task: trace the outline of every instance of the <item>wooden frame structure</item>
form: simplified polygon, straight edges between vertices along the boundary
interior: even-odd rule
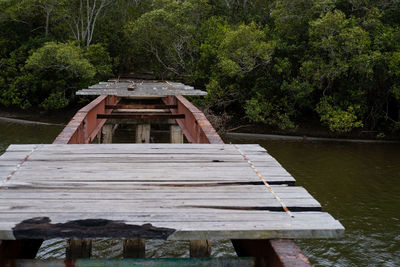
[[[99,143],[112,143],[113,132],[119,123],[136,124],[136,143],[150,143],[150,123],[165,123],[170,125],[170,137],[171,143],[183,143],[183,135],[190,144],[207,144],[224,145],[223,141],[202,112],[183,96],[171,92],[167,95],[157,94],[147,99],[158,99],[162,102],[152,103],[142,103],[146,96],[141,95],[134,97],[140,103],[123,103],[133,98],[126,95],[113,95],[112,89],[110,94],[99,96],[85,107],[79,110],[70,122],[55,140],[53,144],[88,144],[97,139]],[[310,266],[310,263],[306,257],[292,240],[244,239],[232,239],[232,243],[239,257],[255,257],[255,266]],[[1,260],[16,259],[33,259],[43,240],[37,239],[24,239],[22,240],[8,240],[0,241],[0,266]],[[70,239],[68,243],[67,258],[72,259],[90,257],[91,245],[91,239]],[[138,238],[124,239],[124,257],[144,257],[145,245],[144,239]],[[208,257],[210,253],[210,242],[206,240],[190,240],[190,257]],[[289,177],[285,180],[280,178],[279,184],[294,185],[294,179]],[[81,95],[92,92],[95,88],[90,88]],[[268,182],[274,185],[274,180]]]

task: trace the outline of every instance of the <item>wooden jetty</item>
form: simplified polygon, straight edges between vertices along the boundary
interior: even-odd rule
[[[73,260],[79,258],[89,258],[91,253],[91,238],[116,238],[124,240],[124,258],[144,258],[145,239],[189,240],[192,260],[158,261],[149,259],[125,261],[125,264],[147,266],[237,266],[311,266],[307,259],[291,239],[302,238],[334,238],[343,235],[344,227],[329,214],[321,211],[321,206],[303,187],[295,186],[295,179],[260,145],[224,144],[202,112],[181,95],[202,95],[193,89],[177,83],[110,81],[79,92],[100,96],[79,111],[52,144],[11,145],[0,158],[0,263],[25,265],[51,263],[30,261],[21,259],[33,259],[43,240],[55,238],[68,239],[67,257],[70,261],[52,263],[85,266],[89,262]],[[233,259],[194,259],[198,257],[209,258],[211,240],[230,240],[240,258]],[[136,144],[112,144],[113,132],[121,124],[134,124]],[[150,143],[151,124],[163,124],[170,128],[170,144]],[[98,265],[113,266],[119,261],[97,260]]]

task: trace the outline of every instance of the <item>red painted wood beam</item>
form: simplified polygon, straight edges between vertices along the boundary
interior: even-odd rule
[[[176,109],[177,107],[177,105],[143,105],[136,104],[138,105],[106,105],[106,109]]]
[[[177,121],[189,143],[198,143],[223,144],[223,141],[206,117],[201,111],[183,96],[167,96],[169,97],[163,98],[163,102],[168,105],[176,105],[179,107],[176,109],[170,109],[171,113],[176,114],[176,113],[185,114],[185,119]]]
[[[98,119],[96,114],[111,112],[111,110],[106,110],[105,107],[107,105],[116,105],[120,101],[119,97],[103,95],[98,97],[87,105],[78,111],[69,123],[57,137],[53,143],[54,144],[86,144],[91,142],[95,137],[101,129],[101,128],[105,123],[107,119]]]
[[[112,113],[110,114],[97,114],[97,118],[102,119],[183,119],[185,118],[185,114],[181,114],[161,113]]]

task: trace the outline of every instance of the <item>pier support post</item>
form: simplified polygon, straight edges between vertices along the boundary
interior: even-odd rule
[[[190,243],[190,257],[195,258],[209,258],[211,254],[211,242],[208,240],[191,240]]]
[[[150,135],[151,125],[149,124],[138,124],[136,127],[136,143],[150,143]]]
[[[179,125],[170,125],[170,143],[174,143],[179,144],[183,143],[183,133]]]
[[[145,258],[145,239],[141,239],[137,238],[139,239],[127,239],[123,240],[123,257],[126,258]]]
[[[105,144],[109,144],[113,142],[112,141],[114,125],[110,124],[104,124],[101,131],[101,143]]]
[[[92,240],[90,239],[69,239],[67,242],[66,254],[66,258],[69,259],[89,258],[91,257],[92,247]]]
[[[297,246],[293,240],[231,240],[236,252],[239,257],[256,257],[255,267],[288,267],[292,266],[303,267],[312,267],[307,257],[302,253],[301,249]]]
[[[126,258],[144,258],[145,256],[145,239],[136,238],[134,239],[127,239],[123,240],[123,257]],[[150,124],[139,124],[137,125],[136,126],[136,143],[150,143],[150,132],[151,128]]]
[[[2,262],[12,259],[34,259],[39,249],[43,242],[43,239],[25,239],[21,240],[0,240],[0,266],[2,266]]]

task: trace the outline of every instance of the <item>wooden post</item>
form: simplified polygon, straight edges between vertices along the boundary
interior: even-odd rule
[[[102,140],[102,130],[101,130],[97,133],[96,137],[98,145],[99,144],[101,144]]]
[[[145,239],[127,239],[123,240],[123,257],[126,258],[145,258]]]
[[[211,253],[211,242],[208,240],[191,240],[190,243],[190,257],[197,258],[206,258],[210,257]]]
[[[138,124],[136,127],[136,143],[150,143],[150,132],[151,128],[150,124]]]
[[[112,143],[113,130],[114,126],[111,124],[104,124],[101,131],[101,143],[105,144],[109,144]]]
[[[302,253],[300,248],[297,246],[293,240],[231,240],[236,252],[239,257],[256,257],[255,267],[287,267],[291,266],[306,267],[311,267],[310,263],[306,256]]]
[[[123,240],[123,257],[126,258],[144,258],[145,256],[145,239],[141,239],[137,238],[138,239],[127,239]],[[151,128],[150,124],[140,124],[136,125],[136,143],[149,143],[150,141],[150,132]]]
[[[0,241],[0,266],[2,266],[2,262],[12,259],[34,259],[43,241],[42,239],[25,239],[21,240],[4,240]]]
[[[66,254],[66,258],[69,259],[89,258],[91,257],[92,247],[92,240],[90,239],[69,239],[67,243]]]
[[[183,143],[183,133],[179,125],[170,125],[170,143],[174,143],[178,144]]]

